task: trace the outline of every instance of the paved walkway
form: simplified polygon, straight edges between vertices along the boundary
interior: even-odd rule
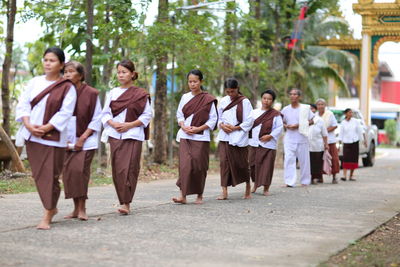
[[[133,206],[133,215],[121,217],[114,212],[118,203],[112,186],[90,188],[88,206],[89,222],[62,219],[72,208],[72,202],[60,198],[59,211],[51,231],[34,230],[42,211],[38,195],[34,193],[0,196],[0,266],[188,266],[315,266],[386,221],[400,211],[400,150],[380,150],[376,167],[357,169],[358,182],[342,182],[337,185],[327,184],[300,188],[283,188],[282,171],[276,171],[269,198],[256,193],[251,200],[241,200],[243,185],[230,190],[230,201],[214,200],[219,193],[219,177],[211,174],[207,182],[204,205],[175,205],[170,202],[170,198],[178,193],[174,179],[139,184]]]

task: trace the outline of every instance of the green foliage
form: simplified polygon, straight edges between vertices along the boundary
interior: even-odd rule
[[[393,143],[397,141],[397,123],[395,120],[391,119],[390,120],[386,120],[384,123],[384,129],[391,143]]]

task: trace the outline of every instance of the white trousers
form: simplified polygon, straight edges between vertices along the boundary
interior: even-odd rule
[[[310,160],[309,147],[309,143],[292,143],[288,142],[284,144],[284,178],[286,185],[295,186],[297,180],[296,165],[296,158],[298,158],[300,167],[300,176],[301,176],[300,180],[301,184],[305,185],[309,185],[311,181]]]

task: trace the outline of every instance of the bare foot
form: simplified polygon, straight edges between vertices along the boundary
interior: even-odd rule
[[[78,218],[78,211],[76,211],[74,210],[71,214],[64,216],[64,219],[71,219]]]
[[[125,208],[119,208],[118,211],[121,215],[128,215],[130,212],[130,210]]]
[[[216,198],[218,200],[227,200],[228,199],[227,195],[222,195]]]
[[[174,203],[181,204],[186,204],[186,199],[180,198],[174,198],[176,197],[172,198],[172,200]]]
[[[201,197],[197,197],[196,201],[194,203],[199,205],[202,204],[203,204],[203,198]]]
[[[57,208],[56,208],[52,210],[45,210],[45,214],[42,219],[40,223],[38,224],[36,228],[39,230],[49,230],[50,228],[50,224],[52,220],[52,219],[58,212]]]
[[[85,221],[89,220],[88,219],[88,217],[85,211],[80,211],[78,214],[77,218],[80,220]]]
[[[305,184],[301,184],[302,187],[307,187],[309,185]]]
[[[269,191],[264,191],[263,194],[265,196],[269,196],[270,195]]]
[[[252,197],[250,193],[247,194],[247,193],[241,198],[246,199],[251,199]]]

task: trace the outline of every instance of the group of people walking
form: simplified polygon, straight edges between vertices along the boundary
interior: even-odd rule
[[[139,175],[142,142],[149,139],[149,125],[152,117],[151,100],[148,91],[133,85],[138,76],[133,62],[125,59],[117,64],[117,75],[119,86],[108,92],[103,109],[100,102],[99,92],[85,83],[85,71],[83,65],[75,61],[65,62],[64,52],[55,46],[45,51],[43,57],[44,75],[35,77],[27,84],[25,92],[21,95],[16,111],[16,120],[22,123],[19,135],[24,139],[32,172],[45,213],[37,229],[50,229],[50,224],[57,211],[57,204],[60,194],[59,176],[62,176],[66,198],[73,198],[74,210],[64,218],[87,220],[86,205],[91,162],[98,145],[98,139],[103,125],[102,141],[110,143],[112,170],[112,177],[120,204],[118,212],[123,215],[129,214]],[[186,75],[190,91],[182,96],[176,114],[180,128],[176,138],[179,143],[179,177],[176,184],[180,190],[180,195],[171,199],[174,203],[187,204],[186,196],[196,194],[196,204],[201,204],[209,165],[210,133],[218,127],[220,169],[222,193],[217,200],[228,199],[228,187],[246,183],[244,198],[251,198],[251,193],[263,186],[263,195],[268,195],[273,175],[278,139],[286,128],[284,143],[284,177],[286,186],[293,187],[296,183],[296,158],[300,163],[301,185],[309,185],[311,181],[322,182],[323,151],[329,151],[332,162],[333,183],[337,183],[335,175],[339,172],[339,162],[334,131],[337,126],[336,118],[326,109],[324,100],[318,99],[316,116],[309,106],[300,103],[301,91],[297,89],[290,90],[291,104],[278,111],[272,108],[277,94],[272,90],[266,90],[261,95],[261,108],[255,110],[248,99],[242,95],[237,79],[228,78],[224,84],[226,95],[218,104],[216,98],[202,89],[203,75],[200,70],[192,70]],[[362,134],[362,130],[350,115],[346,119],[346,129],[341,128],[340,136],[345,144],[344,149],[352,152],[358,144],[357,134]],[[350,157],[344,159],[343,167],[350,170],[350,180],[358,161],[358,152],[357,161]],[[255,183],[251,190],[250,179]]]

